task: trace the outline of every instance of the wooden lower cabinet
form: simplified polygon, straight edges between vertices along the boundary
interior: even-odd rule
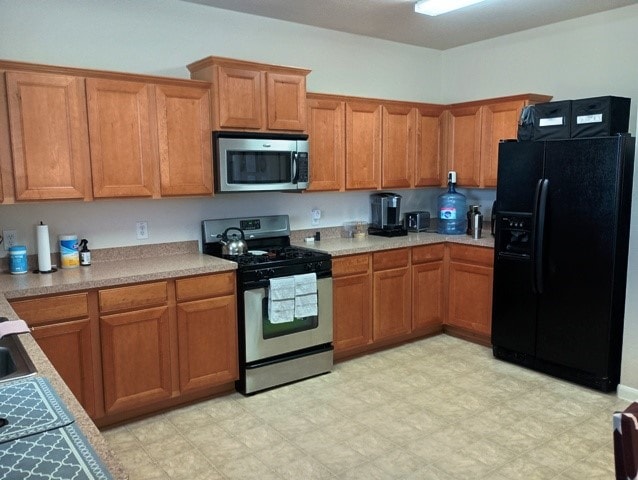
[[[371,255],[366,254],[335,258],[333,260],[333,344],[337,358],[340,354],[365,347],[372,342],[372,294]]]
[[[170,350],[169,310],[167,305],[143,310],[100,316],[100,330],[102,349],[102,359],[105,413],[111,414],[140,407],[159,400],[170,398],[172,390],[171,368],[173,360]]]
[[[410,249],[402,249],[373,253],[373,341],[378,341],[411,333],[411,301],[412,297],[411,292]]]
[[[493,272],[493,249],[463,245],[449,244],[448,249],[449,256],[448,275],[448,305],[447,324],[452,332],[479,342],[489,345],[491,333],[492,294]]]
[[[236,307],[235,296],[230,295],[216,298],[210,298],[181,303],[177,305],[179,374],[180,393],[235,381],[238,377],[237,346]]]
[[[95,416],[96,411],[95,398],[95,388],[93,362],[93,356],[94,346],[91,338],[90,323],[88,319],[52,324],[33,328],[32,335],[79,402],[91,417]]]
[[[92,329],[90,301],[88,291],[70,294],[11,301],[11,305],[20,318],[24,319],[32,329],[32,335],[38,344],[79,402],[92,418],[97,414],[96,392],[100,384],[96,364],[99,360],[98,338]]]
[[[412,248],[412,330],[430,333],[441,329],[443,324],[444,312],[444,244],[430,245]]]
[[[238,376],[238,348],[236,308],[236,284],[234,271],[167,280],[11,301],[11,307],[32,327],[32,335],[75,396],[94,421],[100,425],[106,425],[205,396],[231,389]]]

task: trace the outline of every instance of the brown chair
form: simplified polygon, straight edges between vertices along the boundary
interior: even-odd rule
[[[614,413],[613,418],[613,425],[614,429],[613,434],[616,480],[634,480],[638,479],[638,403],[631,403],[624,411]]]

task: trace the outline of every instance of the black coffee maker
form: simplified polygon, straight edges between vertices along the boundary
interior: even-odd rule
[[[391,237],[394,236],[402,236],[407,235],[407,231],[402,224],[400,214],[401,196],[395,193],[383,192],[370,195],[371,207],[371,225],[367,232],[372,235],[378,235]]]

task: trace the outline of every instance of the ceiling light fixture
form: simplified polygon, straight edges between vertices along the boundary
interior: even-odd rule
[[[485,0],[418,0],[415,5],[415,12],[432,16],[435,16],[459,9],[484,1]]]

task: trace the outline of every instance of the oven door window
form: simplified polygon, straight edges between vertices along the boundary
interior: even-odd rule
[[[263,338],[268,339],[287,335],[314,329],[317,328],[319,319],[318,316],[311,316],[299,318],[295,316],[294,321],[282,323],[271,323],[268,317],[268,297],[262,298],[262,324]]]
[[[291,153],[287,151],[227,151],[226,163],[227,171],[226,179],[228,184],[264,184],[291,183],[293,176]]]

